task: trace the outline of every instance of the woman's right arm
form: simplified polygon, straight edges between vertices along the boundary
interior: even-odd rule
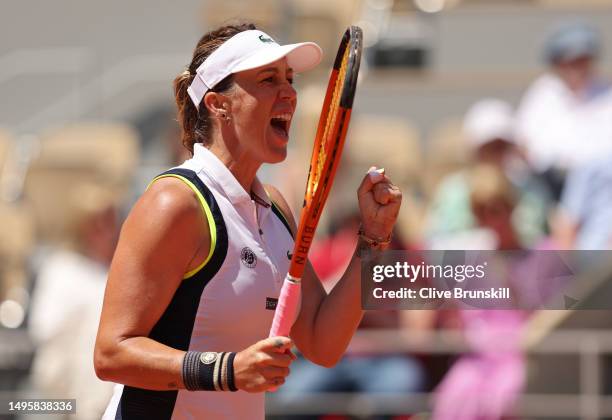
[[[210,249],[210,236],[209,227],[195,193],[180,181],[173,178],[164,178],[155,182],[135,205],[124,224],[110,269],[93,361],[98,378],[135,387],[154,390],[185,389],[182,377],[182,365],[185,351],[174,349],[147,337],[169,304],[185,273],[198,266],[207,256]],[[238,388],[250,392],[260,392],[282,384],[289,371],[288,367],[295,356],[284,351],[292,346],[291,340],[283,336],[263,340],[238,353],[234,361],[235,383]]]
[[[142,388],[157,390],[184,388],[181,377],[182,360],[185,352],[168,347],[147,337],[169,304],[185,273],[198,264],[198,256],[208,253],[210,246],[210,233],[195,193],[175,179],[167,178],[156,181],[145,193],[133,208],[123,226],[118,245],[110,269],[95,349],[94,362],[96,373],[102,379]]]

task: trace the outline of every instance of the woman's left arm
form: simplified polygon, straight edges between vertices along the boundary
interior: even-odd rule
[[[313,362],[329,368],[338,362],[348,345],[363,315],[361,307],[361,260],[356,249],[344,274],[329,294],[325,292],[312,266],[308,263],[302,278],[302,301],[299,315],[291,330],[291,337],[304,356]],[[400,191],[381,170],[377,171],[373,167],[365,177],[357,191],[363,231],[368,238],[383,240],[390,236],[399,211],[402,195]],[[287,216],[291,214],[289,207],[278,191],[270,187],[269,194]],[[293,231],[297,231],[293,217],[288,217]],[[369,248],[369,245],[360,240],[357,246]],[[383,249],[384,245],[377,248]]]

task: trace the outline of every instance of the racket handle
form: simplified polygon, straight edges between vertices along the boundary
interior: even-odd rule
[[[289,336],[291,328],[297,316],[301,299],[301,286],[300,279],[297,279],[287,274],[282,286],[279,298],[275,312],[269,337],[280,336]]]
[[[292,325],[297,317],[301,299],[301,284],[300,279],[297,279],[287,274],[282,286],[279,298],[275,312],[270,332],[269,337],[282,336],[289,336]],[[270,388],[268,392],[275,392],[279,387]]]

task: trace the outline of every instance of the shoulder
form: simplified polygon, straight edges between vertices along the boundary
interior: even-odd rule
[[[155,283],[157,279],[170,285],[176,286],[185,273],[190,271],[199,261],[193,261],[197,256],[209,254],[210,236],[208,221],[202,214],[202,209],[194,191],[180,180],[173,178],[161,178],[152,183],[132,209],[123,225],[111,269],[111,273],[120,273],[124,278],[126,270],[135,278],[141,274],[144,283],[149,284]],[[178,283],[168,282],[169,278],[176,279]]]
[[[531,111],[534,107],[543,106],[547,106],[552,101],[564,101],[567,95],[567,89],[559,77],[551,73],[545,73],[536,78],[529,86],[521,99],[518,109],[518,114],[520,115],[527,110]]]
[[[277,188],[269,184],[265,184],[264,187],[273,203],[281,212],[289,224],[290,227],[293,234],[297,231],[297,226],[292,212],[287,202],[283,196]]]
[[[143,195],[139,201],[139,205],[148,207],[152,210],[158,210],[164,212],[164,214],[173,215],[189,213],[199,211],[199,203],[196,194],[191,188],[178,178],[170,177],[165,177],[153,181]]]
[[[597,189],[602,185],[610,184],[609,183],[612,178],[612,160],[608,159],[598,160],[578,167],[569,172],[567,176],[565,190],[574,192],[580,190],[578,191],[590,192]]]
[[[177,178],[168,177],[155,180],[138,200],[127,219],[126,224],[141,232],[144,237],[154,232],[163,236],[170,235],[191,236],[201,234],[202,230],[197,228],[201,226],[205,232],[207,220],[202,217],[201,205],[194,191],[187,185]]]

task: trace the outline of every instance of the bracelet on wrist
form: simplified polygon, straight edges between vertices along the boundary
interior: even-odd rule
[[[232,352],[206,352],[188,351],[183,359],[182,372],[183,381],[187,390],[192,391],[200,390],[211,391],[237,391],[234,378],[233,362],[236,354]]]
[[[385,238],[372,237],[366,234],[362,226],[360,226],[358,232],[359,239],[363,241],[372,248],[389,245],[391,241],[392,235],[391,233]]]
[[[361,226],[359,227],[358,234],[359,239],[358,242],[356,252],[357,257],[363,258],[373,252],[380,251],[385,248],[390,244],[391,240],[391,234],[386,238],[374,238],[367,235]]]

